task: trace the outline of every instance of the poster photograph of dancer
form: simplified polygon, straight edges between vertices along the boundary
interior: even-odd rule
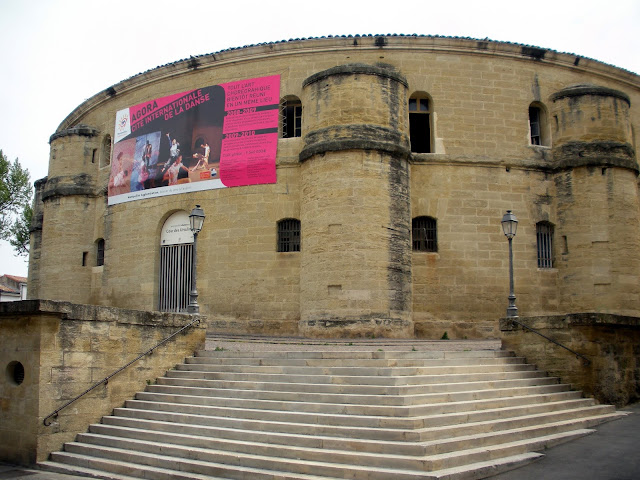
[[[276,160],[278,133],[280,76],[272,76],[244,80],[205,87],[152,100],[117,111],[108,194],[108,205],[156,197],[203,190],[272,183],[276,183]]]

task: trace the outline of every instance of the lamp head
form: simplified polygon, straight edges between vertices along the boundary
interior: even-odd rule
[[[199,233],[202,229],[205,218],[205,214],[200,205],[196,205],[189,216],[190,228],[194,235]]]
[[[511,210],[507,210],[502,219],[501,222],[504,234],[507,238],[512,239],[516,234],[517,229],[518,221],[516,217]]]

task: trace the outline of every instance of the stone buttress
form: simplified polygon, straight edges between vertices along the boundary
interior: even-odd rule
[[[593,85],[578,85],[566,88],[552,95],[552,129],[555,129],[553,151],[558,219],[556,234],[557,252],[561,260],[560,302],[562,311],[591,311],[636,314],[640,306],[640,225],[637,181],[638,169],[633,145],[630,121],[630,99],[626,94],[609,88]]]
[[[306,127],[305,146],[300,154],[301,170],[301,202],[302,244],[300,301],[301,309],[300,334],[314,336],[371,336],[404,337],[413,336],[411,313],[411,257],[409,197],[407,81],[390,66],[349,64],[322,71],[306,79],[303,85]]]
[[[50,139],[51,149],[48,176],[36,183],[36,200],[34,204],[34,220],[32,224],[32,258],[37,257],[36,261],[30,262],[29,281],[29,298],[64,299],[77,303],[90,303],[90,289],[86,288],[92,281],[92,269],[86,267],[95,265],[95,248],[94,229],[86,227],[95,223],[96,202],[105,196],[99,194],[96,178],[99,150],[97,129],[83,125],[56,132]]]

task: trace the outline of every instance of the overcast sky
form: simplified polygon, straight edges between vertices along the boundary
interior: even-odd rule
[[[13,161],[17,156],[34,181],[47,175],[49,146],[48,139],[65,117],[84,100],[124,79],[149,69],[188,57],[251,44],[299,38],[349,34],[384,34],[389,33],[458,36],[522,43],[593,58],[638,73],[640,69],[640,0],[553,0],[416,1],[304,0],[288,1],[246,0],[231,2],[211,0],[111,0],[105,3],[82,0],[0,0],[0,149]],[[0,240],[0,274],[27,275],[27,263],[14,255],[8,243]]]

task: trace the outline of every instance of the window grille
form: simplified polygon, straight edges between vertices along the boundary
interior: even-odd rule
[[[300,221],[296,219],[285,219],[278,222],[278,231],[277,252],[296,252],[300,251]]]
[[[301,137],[302,107],[301,102],[296,99],[294,100],[286,100],[282,103],[281,116],[282,138]]]
[[[540,222],[536,225],[537,241],[537,248],[538,268],[553,268],[553,225],[547,222]]]
[[[104,239],[99,239],[97,242],[97,247],[96,266],[100,266],[104,265],[105,243]]]
[[[437,223],[435,218],[429,217],[415,217],[412,222],[412,237],[413,251],[433,252],[437,252]]]
[[[409,119],[411,151],[417,153],[431,153],[430,110],[429,99],[422,97],[413,97],[409,99]]]
[[[191,285],[191,267],[193,251],[193,244],[184,244],[165,246],[161,246],[159,289],[159,310],[167,312],[186,312],[189,302],[189,296]]]

